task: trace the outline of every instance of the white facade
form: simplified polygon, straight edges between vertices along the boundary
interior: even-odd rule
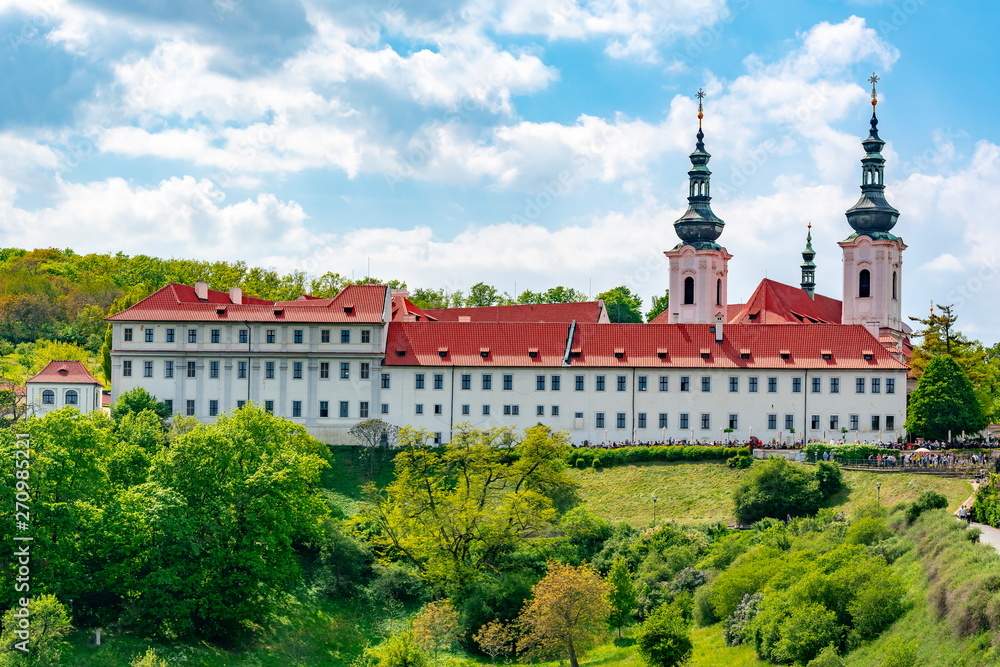
[[[865,326],[877,337],[881,328],[901,333],[904,329],[901,313],[902,289],[902,253],[906,247],[901,240],[874,240],[867,236],[863,235],[838,243],[843,250],[843,299],[842,324],[859,324]]]
[[[40,381],[42,382],[28,382],[26,386],[27,394],[26,398],[29,414],[40,417],[54,410],[68,406],[74,407],[84,414],[101,409],[101,386],[93,383],[65,383]]]
[[[671,296],[669,306],[671,324],[714,324],[719,316],[725,319],[728,294],[728,262],[732,256],[725,250],[695,250],[690,244],[665,252],[669,265],[669,292]]]

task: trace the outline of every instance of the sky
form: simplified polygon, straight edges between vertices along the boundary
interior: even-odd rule
[[[686,209],[688,159],[697,133],[696,90],[705,89],[705,144],[711,155],[713,211],[727,223],[720,241],[730,252],[729,300],[744,301],[764,276],[797,286],[807,223],[812,222],[819,293],[841,298],[841,251],[836,244],[852,233],[843,214],[860,196],[862,144],[871,111],[868,77],[877,72],[888,201],[902,213],[893,232],[904,239],[903,314],[925,316],[931,303],[954,304],[960,330],[991,345],[1000,339],[1000,130],[991,111],[1000,106],[1000,48],[993,32],[1000,6],[981,0],[960,3],[920,0],[354,0],[349,3],[312,0],[0,0],[0,247],[43,247],[214,260],[236,260],[280,270],[403,279],[409,286],[465,290],[483,280],[511,294],[563,285],[592,295],[624,284],[649,301],[668,287],[664,252],[678,243],[672,224]]]

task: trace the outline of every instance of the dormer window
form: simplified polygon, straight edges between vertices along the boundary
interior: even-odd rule
[[[528,350],[528,354],[529,358],[537,358],[540,351],[536,348],[529,348]]]
[[[354,306],[352,305],[347,305],[343,307],[343,312],[348,315],[350,315],[354,313]]]
[[[278,308],[274,309],[273,314],[277,317],[283,316],[283,312],[284,312],[282,308]]]
[[[448,354],[448,348],[446,347],[440,347],[438,351],[439,356],[442,358],[446,357]]]
[[[779,352],[781,359],[785,360],[789,360],[790,358],[790,351],[788,350],[780,350]]]
[[[822,359],[826,361],[828,361],[832,359],[832,351],[828,350],[821,350]]]
[[[657,351],[657,355],[659,359],[664,360],[667,358],[668,354],[668,350],[664,348],[658,348]]]
[[[748,318],[750,322],[754,322],[756,321],[758,317],[758,313],[751,313]]]
[[[745,360],[750,359],[751,353],[749,349],[741,349],[740,352],[740,358]]]
[[[484,347],[480,349],[480,356],[483,358],[487,358],[490,354],[490,349],[486,347]]]
[[[398,349],[396,352],[396,356],[399,357],[403,357],[407,354],[405,349]]]
[[[700,351],[700,355],[703,360],[706,360],[710,358],[710,350],[707,348],[702,348]]]
[[[580,358],[582,354],[582,349],[580,348],[573,348],[570,353],[570,357],[573,358]]]
[[[873,361],[874,355],[872,351],[863,351],[863,359],[866,361]]]
[[[216,311],[217,315],[225,315],[226,311],[226,307],[224,306],[218,306],[220,307],[216,307]]]
[[[614,351],[614,357],[617,359],[623,359],[625,355],[624,349],[622,348],[616,348]]]

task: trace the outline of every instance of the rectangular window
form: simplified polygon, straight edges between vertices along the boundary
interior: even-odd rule
[[[370,379],[370,362],[361,362],[360,367],[359,375],[360,379]]]
[[[680,392],[690,392],[690,380],[689,376],[681,376],[680,381]]]
[[[211,343],[217,344],[221,342],[221,329],[212,329],[210,333],[210,337]]]
[[[482,408],[482,413],[485,417],[486,416],[490,415],[490,406],[488,405],[483,405]]]
[[[865,378],[858,377],[860,378],[856,378],[856,393],[860,394],[865,393]]]
[[[330,343],[330,329],[323,329],[320,331],[321,337],[321,343]]]
[[[711,392],[711,377],[707,376],[703,376],[701,379],[701,392]]]
[[[350,375],[350,362],[340,362],[340,376],[339,374],[340,379],[349,379]]]
[[[734,431],[738,429],[738,414],[729,414],[728,421],[728,428],[734,430]]]
[[[169,360],[164,362],[164,378],[174,378],[174,362]]]
[[[340,342],[343,344],[350,344],[350,337],[351,331],[347,329],[342,329],[340,333]]]
[[[129,342],[133,340],[133,328],[123,328],[123,337],[124,341]]]
[[[434,432],[433,437],[433,444],[437,445],[441,444],[443,436],[442,432]]]
[[[238,361],[238,378],[245,379],[247,378],[248,368],[248,361]]]
[[[267,329],[266,332],[266,338],[265,336],[266,343],[273,344],[276,340],[276,329]]]
[[[601,412],[597,412],[595,418],[595,424],[596,428],[605,428],[605,413]]]
[[[627,391],[627,376],[619,375],[617,378],[617,391],[622,392]]]
[[[483,374],[481,378],[481,384],[482,390],[492,390],[492,374]]]
[[[302,417],[301,413],[302,411],[301,407],[303,402],[296,400],[292,402],[292,418]]]
[[[363,418],[368,418],[369,414],[369,402],[365,401],[361,401],[363,402],[359,402],[359,417],[365,419]]]
[[[536,391],[545,391],[546,387],[546,375],[536,375]]]
[[[321,418],[325,418],[329,417],[329,401],[319,401],[319,415]]]
[[[702,413],[700,417],[701,429],[706,430],[710,429],[710,413]]]
[[[585,376],[581,375],[577,375],[575,378],[575,391],[584,391]]]
[[[210,378],[219,378],[219,361],[210,361]]]
[[[888,430],[895,430],[895,417],[892,415],[887,415],[885,418],[885,428]]]
[[[881,422],[880,415],[871,415],[871,427],[872,431],[876,431],[880,430],[881,426],[880,427]]]
[[[265,364],[265,379],[274,379],[275,375],[275,362],[271,361],[267,361]]]
[[[173,400],[171,399],[167,399],[163,402],[167,405],[169,413],[172,415],[173,413]]]
[[[237,400],[237,409],[243,408],[246,405],[247,401],[245,400]]]
[[[509,374],[503,374],[503,390],[509,391],[513,389],[513,376]]]
[[[768,424],[767,428],[770,430],[777,430],[777,414],[767,414],[767,424]]]
[[[361,344],[370,344],[371,338],[371,331],[366,329],[367,330],[361,330]]]
[[[463,416],[470,415],[470,405],[464,403],[461,407],[461,413]]]
[[[349,401],[339,401],[339,414],[340,418],[349,418]],[[417,406],[420,408],[418,414],[422,413],[422,406]]]
[[[304,339],[303,330],[299,329],[293,330],[293,342],[296,344],[302,344]]]
[[[461,374],[461,390],[471,390],[471,374]]]
[[[302,379],[303,375],[303,362],[293,362],[293,379]]]
[[[143,374],[144,377],[153,377],[153,361],[144,361],[144,365]]]
[[[197,343],[197,329],[188,329],[188,343]]]
[[[648,380],[647,376],[638,376],[638,383],[637,390],[640,392],[647,392],[647,380]]]
[[[777,393],[777,386],[778,382],[776,377],[768,377],[768,393]]]
[[[679,428],[683,430],[687,430],[690,428],[689,417],[689,413],[681,413],[679,416]]]
[[[795,377],[797,378],[792,378],[792,393],[801,393],[802,389],[802,378]]]
[[[786,414],[785,417],[785,424],[784,428],[787,430],[794,428],[794,415]]]
[[[618,412],[616,415],[616,428],[620,429],[624,429],[626,426],[626,413],[622,412]]]
[[[241,344],[247,344],[249,341],[249,329],[240,329],[238,335],[238,342]]]
[[[503,408],[503,414],[506,415],[511,415],[511,406],[509,405],[504,405]]]
[[[545,412],[545,408],[544,405],[537,405],[536,408],[536,416],[544,416]]]
[[[835,394],[839,393],[840,384],[839,382],[839,378],[833,376],[830,380],[830,393]]]
[[[811,389],[812,393],[821,393],[821,378],[815,377],[817,378],[812,378],[811,383]]]
[[[829,426],[830,430],[834,431],[838,431],[840,427],[839,426],[839,415],[831,415],[829,421]]]
[[[658,413],[658,428],[664,429],[668,427],[668,413]]]
[[[122,375],[125,377],[130,377],[132,374],[132,364],[131,360],[123,360],[122,365]]]
[[[415,389],[425,389],[425,374],[421,373],[417,373],[419,374],[415,374]]]
[[[645,429],[647,426],[647,414],[643,412],[637,413],[637,428],[641,429]]]
[[[659,376],[659,392],[667,392],[669,387],[669,376]]]
[[[433,379],[433,388],[436,390],[443,390],[443,374],[434,374]]]
[[[381,403],[381,414],[386,415],[390,414],[389,413],[389,404],[387,404],[383,403],[382,405]]]
[[[144,333],[145,337],[145,342],[150,343],[154,342],[154,330],[151,328],[147,328]]]
[[[731,393],[735,393],[739,391],[739,376],[729,376],[729,390]]]
[[[820,429],[820,415],[811,415],[811,424],[810,428],[813,430],[817,430]]]
[[[748,378],[748,391],[751,393],[758,393],[758,377],[754,376]]]
[[[596,378],[596,391],[605,391],[605,375],[597,375]]]
[[[381,388],[386,389],[390,388],[390,373],[381,373]]]
[[[881,393],[881,382],[880,378],[871,378],[871,393],[876,394]]]
[[[166,331],[166,342],[172,343],[175,342],[175,329],[169,327]]]
[[[423,413],[423,404],[416,404],[415,407],[415,414],[420,415],[424,414]]]
[[[559,416],[559,406],[555,405],[554,404],[551,408],[550,412],[551,416]]]
[[[329,362],[320,362],[319,375],[320,379],[329,379]]]
[[[561,380],[561,376],[557,375],[552,375],[550,379],[550,383],[551,391],[560,391]]]
[[[195,401],[190,399],[186,401],[186,415],[191,416],[195,416]]]
[[[186,365],[186,374],[188,378],[192,378],[196,377],[196,362],[192,361],[188,361]]]
[[[855,431],[859,430],[859,423],[860,425],[859,415],[854,414],[849,416],[849,429]]]
[[[885,389],[887,394],[895,394],[895,378],[886,378],[886,385]]]

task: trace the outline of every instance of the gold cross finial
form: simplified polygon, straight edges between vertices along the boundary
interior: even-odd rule
[[[699,104],[698,108],[699,128],[701,130],[701,123],[703,116],[703,106],[702,101],[707,94],[700,88],[696,95]]]
[[[872,104],[874,107],[877,103],[876,83],[881,79],[873,72],[871,76],[868,80],[872,85],[872,93],[871,91]]]

